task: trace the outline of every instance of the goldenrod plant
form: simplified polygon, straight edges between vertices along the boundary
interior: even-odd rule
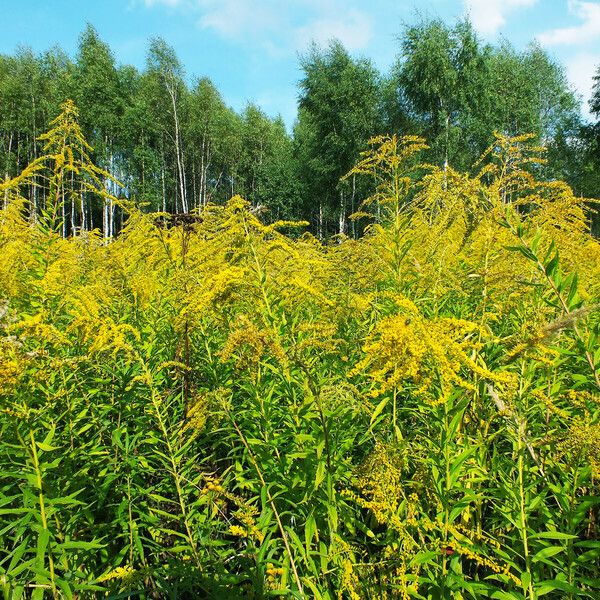
[[[60,131],[76,131],[76,108],[68,103],[46,140],[51,161],[40,160],[0,189],[11,198],[0,214],[0,586],[4,598],[156,598],[475,599],[596,598],[600,587],[599,505],[600,449],[600,243],[587,232],[589,202],[575,196],[565,183],[537,179],[541,151],[526,137],[498,137],[470,174],[418,162],[424,139],[377,137],[348,177],[376,179],[355,218],[364,222],[364,237],[323,243],[304,231],[304,223],[284,221],[265,224],[241,196],[185,215],[153,214],[122,204],[128,216],[121,233],[112,240],[78,225],[62,227],[62,205],[83,193],[106,194],[105,175],[86,161],[86,140],[65,134],[62,151],[53,145]],[[20,190],[33,172],[53,190],[44,217],[34,223]]]

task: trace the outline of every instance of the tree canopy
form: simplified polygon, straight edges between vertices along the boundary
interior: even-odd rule
[[[600,89],[597,78],[590,109],[596,123],[584,123],[578,99],[568,83],[563,68],[536,43],[518,51],[505,41],[496,46],[481,42],[468,19],[449,24],[435,18],[404,27],[399,37],[397,59],[388,73],[380,73],[368,58],[353,55],[337,40],[322,48],[313,44],[300,58],[301,78],[298,84],[298,116],[292,127],[253,104],[234,112],[209,78],[188,76],[173,47],[159,37],[149,41],[145,69],[117,63],[112,51],[90,24],[82,31],[76,56],[70,57],[57,47],[38,56],[26,49],[0,57],[0,168],[3,180],[16,175],[43,151],[39,136],[59,114],[61,104],[69,98],[77,104],[82,132],[92,147],[90,158],[124,186],[118,189],[107,179],[107,192],[153,211],[185,213],[239,194],[260,208],[266,221],[289,216],[309,220],[312,231],[322,238],[337,234],[358,235],[362,227],[349,217],[357,211],[360,200],[372,191],[369,183],[355,177],[343,178],[367,148],[370,137],[381,134],[422,135],[427,141],[426,161],[439,166],[451,164],[466,171],[494,140],[494,132],[509,135],[533,133],[538,144],[547,147],[547,163],[535,168],[548,179],[564,178],[580,195],[598,196]],[[100,227],[106,237],[115,234],[123,224],[119,203],[100,203],[90,197],[84,228]],[[42,210],[48,190],[36,180],[27,193],[37,210]],[[66,221],[77,222],[77,214]]]

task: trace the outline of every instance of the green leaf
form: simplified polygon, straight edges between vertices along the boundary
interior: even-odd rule
[[[545,580],[538,583],[533,587],[538,596],[541,596],[557,590],[568,593],[574,594],[578,594],[578,589],[564,581],[556,579],[550,580]]]
[[[330,521],[332,530],[336,531],[338,527],[338,514],[336,506],[333,504],[328,504],[327,509],[328,516]]]
[[[41,450],[47,452],[55,450],[59,447],[57,446],[53,446],[45,442],[38,442],[40,441],[36,442],[36,446]]]
[[[490,598],[501,600],[523,600],[522,594],[518,594],[514,592],[505,592],[500,590],[496,590],[491,594]]]
[[[323,481],[325,477],[326,471],[326,465],[325,461],[320,461],[318,464],[315,479],[314,489],[318,489],[320,485]]]
[[[57,580],[57,585],[60,589],[67,600],[72,600],[73,598],[73,593],[71,588],[69,584],[65,579],[60,578],[58,579]]]
[[[76,549],[85,550],[100,549],[105,547],[105,545],[101,543],[93,541],[92,542],[78,541],[69,541],[54,545],[57,549],[66,550]]]
[[[54,437],[55,431],[55,427],[53,424],[46,436],[43,441],[44,442],[39,442],[37,443],[40,447],[44,446],[49,447],[52,449],[56,449],[56,447],[51,446],[52,441]]]
[[[535,562],[543,560],[553,556],[565,550],[562,546],[550,546],[539,551],[532,557],[532,561]]]
[[[412,566],[416,566],[428,563],[434,560],[439,557],[439,551],[425,551],[420,553],[419,553],[412,559],[411,559],[409,564]]]
[[[462,474],[462,467],[466,460],[467,460],[478,450],[478,446],[473,446],[468,448],[460,454],[456,460],[451,464],[450,469],[450,484],[453,488],[456,482]]]
[[[7,570],[7,573],[10,575],[13,570],[19,563],[25,552],[28,548],[30,540],[27,537],[12,553],[11,560]]]
[[[391,397],[387,396],[382,400],[380,402],[375,409],[371,417],[370,424],[372,426],[376,420],[385,408],[389,402]]]
[[[33,591],[31,596],[31,600],[42,600],[44,599],[45,591],[45,587],[41,587],[37,586],[39,587],[35,587]]]
[[[305,525],[305,539],[306,551],[308,552],[313,540],[318,534],[317,530],[316,521],[313,515],[310,515],[307,519]]]
[[[530,539],[544,539],[567,540],[578,539],[577,536],[556,531],[548,531],[544,532],[540,532],[531,534]]]
[[[551,279],[555,273],[559,263],[559,254],[557,250],[554,257],[548,262],[544,265],[546,275]]]
[[[46,551],[50,538],[50,532],[46,529],[41,529],[38,535],[37,543],[36,548],[36,557],[38,564],[43,565],[45,559]]]
[[[569,309],[575,309],[579,303],[578,293],[578,275],[576,272],[572,274],[570,284],[569,291],[566,303]]]

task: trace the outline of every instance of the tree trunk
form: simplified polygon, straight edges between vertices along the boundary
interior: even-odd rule
[[[319,200],[319,204],[318,225],[318,237],[321,241],[323,238],[323,211],[322,200]]]
[[[197,187],[196,174],[196,163],[193,159],[192,162],[192,185],[193,201],[193,205],[194,209],[196,209],[198,205]]]
[[[200,179],[199,183],[200,205],[204,206],[206,202],[205,194],[206,192],[204,176],[205,176],[205,169],[204,165],[205,161],[205,137],[203,134],[202,141],[200,163],[200,173],[199,175]]]
[[[82,232],[86,230],[86,216],[85,197],[83,189],[81,189],[80,192],[80,204],[81,218],[81,222],[80,227]]]
[[[31,196],[31,205],[32,205],[30,217],[33,223],[37,222],[38,203],[37,200],[37,175],[35,172],[32,177]],[[35,106],[35,96],[32,94],[31,98],[32,102],[32,161],[37,160],[37,149],[36,144],[37,136],[35,116],[36,109]]]
[[[162,212],[166,214],[166,193],[165,170],[165,164],[164,149],[161,149],[161,172],[162,194]]]
[[[182,204],[182,211],[186,214],[189,210],[186,195],[186,187],[184,163],[183,154],[183,150],[181,146],[181,142],[179,122],[176,103],[176,93],[173,87],[167,84],[167,90],[171,99],[174,120],[175,132],[175,139],[176,161],[178,174],[180,193]]]
[[[449,149],[448,150],[449,142],[449,118],[450,118],[448,113],[446,113],[445,124],[445,147],[444,170],[444,178],[443,189],[446,190],[447,188],[447,172],[449,160],[448,161]]]
[[[105,242],[107,241],[108,235],[108,203],[105,197],[103,200],[102,212],[103,210],[103,237]]]
[[[113,238],[115,233],[114,228],[114,224],[115,208],[113,199],[111,197],[109,205],[109,239]]]
[[[108,239],[111,239],[114,235],[114,205],[112,197],[111,198],[109,203],[108,226]],[[114,159],[115,158],[111,150],[109,161],[109,171],[112,176],[115,177]],[[108,181],[108,190],[111,196],[115,195],[116,191],[116,187],[113,181]],[[112,139],[110,142],[112,148]]]
[[[9,160],[10,154],[12,150],[13,138],[13,133],[11,130],[10,134],[7,153],[5,171],[5,181],[8,181],[10,179],[9,164]],[[5,190],[3,206],[5,209],[8,205],[8,190]]]
[[[353,174],[352,179],[352,184],[351,207],[351,214],[354,214],[356,211],[355,207],[356,195],[356,176],[357,175]],[[352,218],[351,223],[352,237],[356,240],[356,220]]]
[[[346,205],[344,193],[341,189],[340,191],[340,195],[339,218],[339,234],[345,233],[346,227]]]

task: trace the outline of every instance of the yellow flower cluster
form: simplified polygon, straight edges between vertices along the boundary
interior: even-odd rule
[[[396,446],[392,446],[377,442],[374,449],[358,469],[357,486],[370,501],[358,500],[366,508],[370,508],[380,523],[386,522],[390,516],[396,513],[398,506],[404,495],[402,487],[402,473],[405,463],[403,448]]]
[[[509,579],[517,586],[521,586],[521,580],[510,571],[510,567],[507,565],[502,566],[497,562],[479,553],[475,552],[473,548],[460,544],[453,540],[447,542],[448,549],[450,547],[453,551],[469,560],[473,561],[480,566],[485,567],[496,573],[505,575]]]
[[[244,538],[248,537],[248,533],[247,529],[238,525],[230,525],[229,528],[231,535]]]
[[[363,348],[365,356],[355,367],[351,375],[365,372],[376,385],[371,393],[375,397],[395,388],[403,388],[408,382],[413,384],[414,394],[433,404],[442,404],[449,398],[454,386],[472,390],[474,385],[464,378],[462,370],[478,375],[485,380],[508,384],[514,379],[508,373],[493,373],[473,359],[469,354],[480,349],[481,345],[475,333],[481,333],[476,323],[454,318],[427,319],[414,310],[382,319],[369,336]]]
[[[285,365],[287,359],[284,351],[274,333],[260,328],[245,315],[239,315],[236,326],[232,330],[225,344],[218,354],[224,363],[233,357],[239,369],[251,369],[257,365],[267,353],[277,359],[281,364]]]
[[[271,590],[275,590],[281,587],[281,579],[285,573],[284,569],[280,567],[275,567],[272,563],[268,562],[265,570],[266,578],[266,582],[267,588]]]
[[[18,343],[16,339],[0,338],[0,396],[4,395],[8,396],[17,384],[23,372],[23,368],[21,352],[18,352]]]
[[[342,600],[345,592],[351,600],[363,600],[357,591],[359,588],[359,578],[353,566],[352,562],[348,559],[344,559],[342,562],[341,583],[338,592],[338,600]]]
[[[221,512],[227,500],[238,509],[231,514],[242,525],[234,524],[230,524],[228,529],[231,535],[242,538],[251,538],[255,540],[260,544],[263,542],[265,535],[257,526],[255,517],[258,515],[257,509],[249,504],[242,498],[226,490],[217,478],[211,477],[206,478],[206,484],[201,491],[202,496],[210,494],[213,502],[217,502],[217,498],[222,499],[221,506]]]
[[[190,429],[197,433],[201,432],[204,428],[208,417],[208,401],[207,394],[196,394],[191,400],[188,405],[186,413],[186,418],[187,420],[184,426],[184,430],[188,430]]]
[[[125,584],[129,583],[134,579],[137,574],[137,572],[134,568],[129,565],[122,567],[118,567],[107,573],[97,578],[97,582],[105,582],[115,580],[119,580]]]
[[[591,424],[587,419],[574,419],[560,446],[563,452],[568,452],[577,455],[580,459],[587,460],[592,469],[595,478],[600,476],[600,423]]]

